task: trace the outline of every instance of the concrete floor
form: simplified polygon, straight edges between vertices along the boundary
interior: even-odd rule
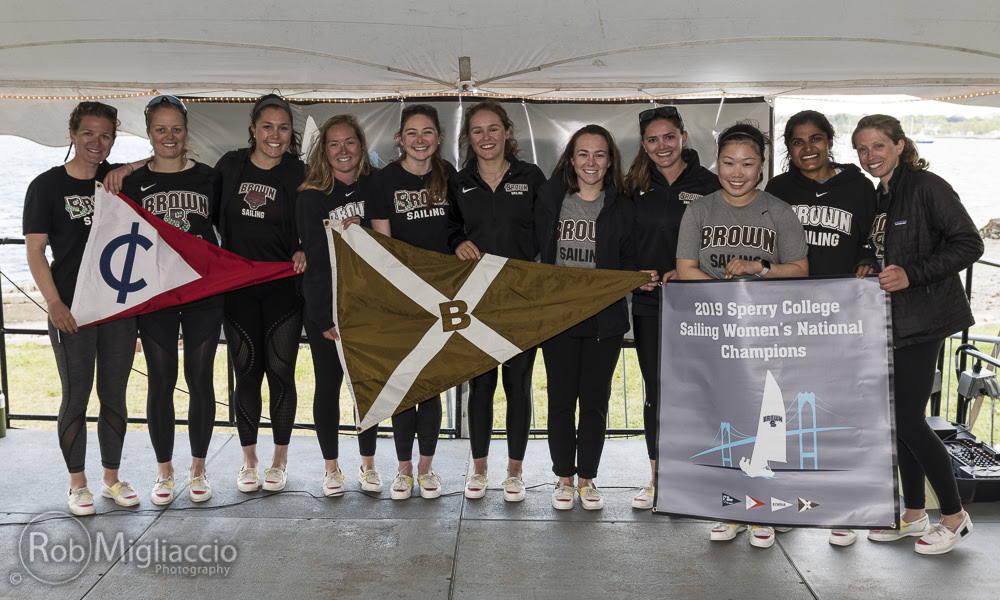
[[[350,490],[343,498],[326,499],[319,493],[324,466],[314,437],[293,436],[286,492],[241,494],[232,482],[242,460],[237,437],[217,434],[208,455],[214,495],[208,503],[195,505],[179,483],[177,500],[167,509],[155,508],[148,499],[156,464],[147,435],[131,432],[126,439],[121,477],[133,483],[143,502],[135,509],[121,509],[97,496],[98,516],[67,519],[64,494],[68,480],[53,431],[10,430],[0,448],[0,598],[269,598],[572,599],[588,598],[825,599],[856,598],[996,598],[1000,587],[1000,545],[1000,503],[969,504],[976,533],[949,555],[927,558],[913,553],[911,541],[877,545],[862,538],[848,549],[829,546],[826,531],[801,529],[779,535],[776,545],[767,551],[750,547],[745,533],[732,542],[709,543],[706,523],[651,514],[629,507],[634,486],[649,478],[642,440],[610,440],[605,447],[600,483],[607,493],[604,511],[554,511],[550,505],[552,477],[545,440],[530,441],[525,474],[530,490],[524,503],[505,504],[499,489],[506,454],[504,440],[493,440],[491,492],[482,500],[466,500],[460,492],[471,464],[467,440],[440,440],[435,463],[447,494],[435,500],[390,501],[387,489],[396,468],[392,439],[380,439],[376,461],[386,483],[381,498],[362,494],[353,475],[359,464],[355,438],[341,439],[341,462]],[[88,435],[88,471],[92,491],[100,489],[97,435]],[[187,472],[186,435],[177,436],[177,473]],[[270,436],[261,436],[260,456],[270,455]],[[188,569],[208,566],[220,571],[188,573]]]

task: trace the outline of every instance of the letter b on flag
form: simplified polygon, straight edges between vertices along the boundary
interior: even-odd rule
[[[439,306],[442,319],[442,323],[443,331],[447,332],[456,331],[467,328],[471,322],[471,317],[467,314],[468,306],[466,302],[459,300],[441,303]]]

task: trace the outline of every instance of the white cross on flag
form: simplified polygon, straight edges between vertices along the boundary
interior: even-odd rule
[[[262,282],[292,275],[291,263],[250,261],[220,248],[214,244],[182,231],[152,215],[124,196],[114,196],[98,183],[96,188],[93,220],[82,259],[71,311],[79,326],[96,324],[114,319],[146,313]]]
[[[335,320],[341,338],[338,345],[349,389],[355,401],[356,419],[362,431],[395,414],[486,371],[606,308],[649,280],[647,273],[561,267],[484,255],[481,260],[463,261],[456,257],[419,249],[355,225],[346,229],[338,223],[327,225],[331,254]]]

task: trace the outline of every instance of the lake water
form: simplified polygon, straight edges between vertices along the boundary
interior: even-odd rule
[[[991,177],[986,163],[988,157],[1000,152],[1000,139],[973,139],[939,138],[934,143],[917,145],[921,155],[930,161],[932,171],[943,177],[955,188],[978,228],[984,225],[992,218],[1000,216],[1000,210],[989,190]],[[0,153],[6,164],[4,176],[0,180],[0,238],[10,237],[22,238],[22,215],[24,194],[30,182],[40,173],[63,162],[67,147],[51,148],[15,136],[0,136]],[[26,265],[24,245],[0,245],[0,271],[17,284],[31,282],[31,277]],[[110,162],[126,162],[150,155],[150,145],[145,139],[131,136],[121,136],[117,141],[109,158]],[[838,161],[857,164],[857,158],[845,136],[840,137],[834,147],[834,154]],[[778,152],[776,171],[780,171],[783,153]],[[0,287],[7,289],[11,284],[0,276]],[[779,150],[784,150],[779,138]]]

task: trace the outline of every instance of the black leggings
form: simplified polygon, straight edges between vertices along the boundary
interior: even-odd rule
[[[643,378],[645,395],[643,410],[645,441],[649,460],[656,460],[656,439],[658,427],[657,419],[660,400],[659,371],[659,317],[633,315],[633,327],[638,363]]]
[[[962,507],[949,453],[943,443],[926,422],[926,408],[932,388],[936,362],[943,339],[894,349],[893,353],[897,452],[905,507],[909,509],[925,509],[925,475],[938,497],[942,514],[949,515],[961,512]]]
[[[604,338],[578,338],[562,333],[543,343],[542,348],[548,382],[548,443],[553,464],[553,472],[559,477],[571,477],[575,475],[585,479],[596,478],[604,444],[612,377],[621,351],[623,335]],[[579,426],[574,424],[578,399],[579,403]]]
[[[336,342],[325,338],[317,325],[307,318],[305,325],[315,373],[315,390],[313,406],[313,415],[318,440],[324,460],[335,460],[339,458],[340,392],[344,376],[343,370],[339,357]],[[360,456],[371,457],[375,455],[377,440],[377,426],[358,434]]]
[[[59,444],[69,473],[79,473],[85,470],[86,444],[86,411],[94,384],[96,364],[96,390],[100,405],[97,430],[103,468],[119,469],[124,438],[127,426],[126,390],[135,352],[136,330],[136,318],[126,318],[79,329],[76,333],[59,332],[49,320],[48,330],[62,387],[62,398],[57,423]]]
[[[173,394],[178,374],[178,332],[183,331],[184,373],[189,395],[188,429],[192,458],[206,458],[212,435],[216,412],[214,386],[214,362],[223,318],[222,298],[215,297],[138,316],[139,335],[142,341],[148,372],[147,414],[150,437],[158,463],[171,462],[175,436],[175,414]]]
[[[411,461],[414,435],[417,435],[420,456],[434,456],[441,426],[442,414],[441,396],[438,395],[420,403],[416,406],[392,416],[392,422],[394,441],[398,461],[402,462]]]
[[[270,394],[270,418],[272,423],[273,441],[275,445],[288,445],[294,421],[297,399],[294,380],[295,367],[302,328],[302,301],[296,290],[292,278],[285,278],[226,293],[224,329],[235,374],[235,388],[232,401],[242,447],[256,445],[262,407],[261,386],[266,373]]]
[[[532,348],[513,357],[503,364],[502,382],[507,401],[506,427],[509,459],[519,461],[524,459],[529,435],[531,416],[531,384],[536,352],[536,348]],[[494,418],[493,405],[498,376],[498,367],[470,380],[470,394],[468,408],[468,416],[472,455],[474,459],[483,458],[488,456]]]

